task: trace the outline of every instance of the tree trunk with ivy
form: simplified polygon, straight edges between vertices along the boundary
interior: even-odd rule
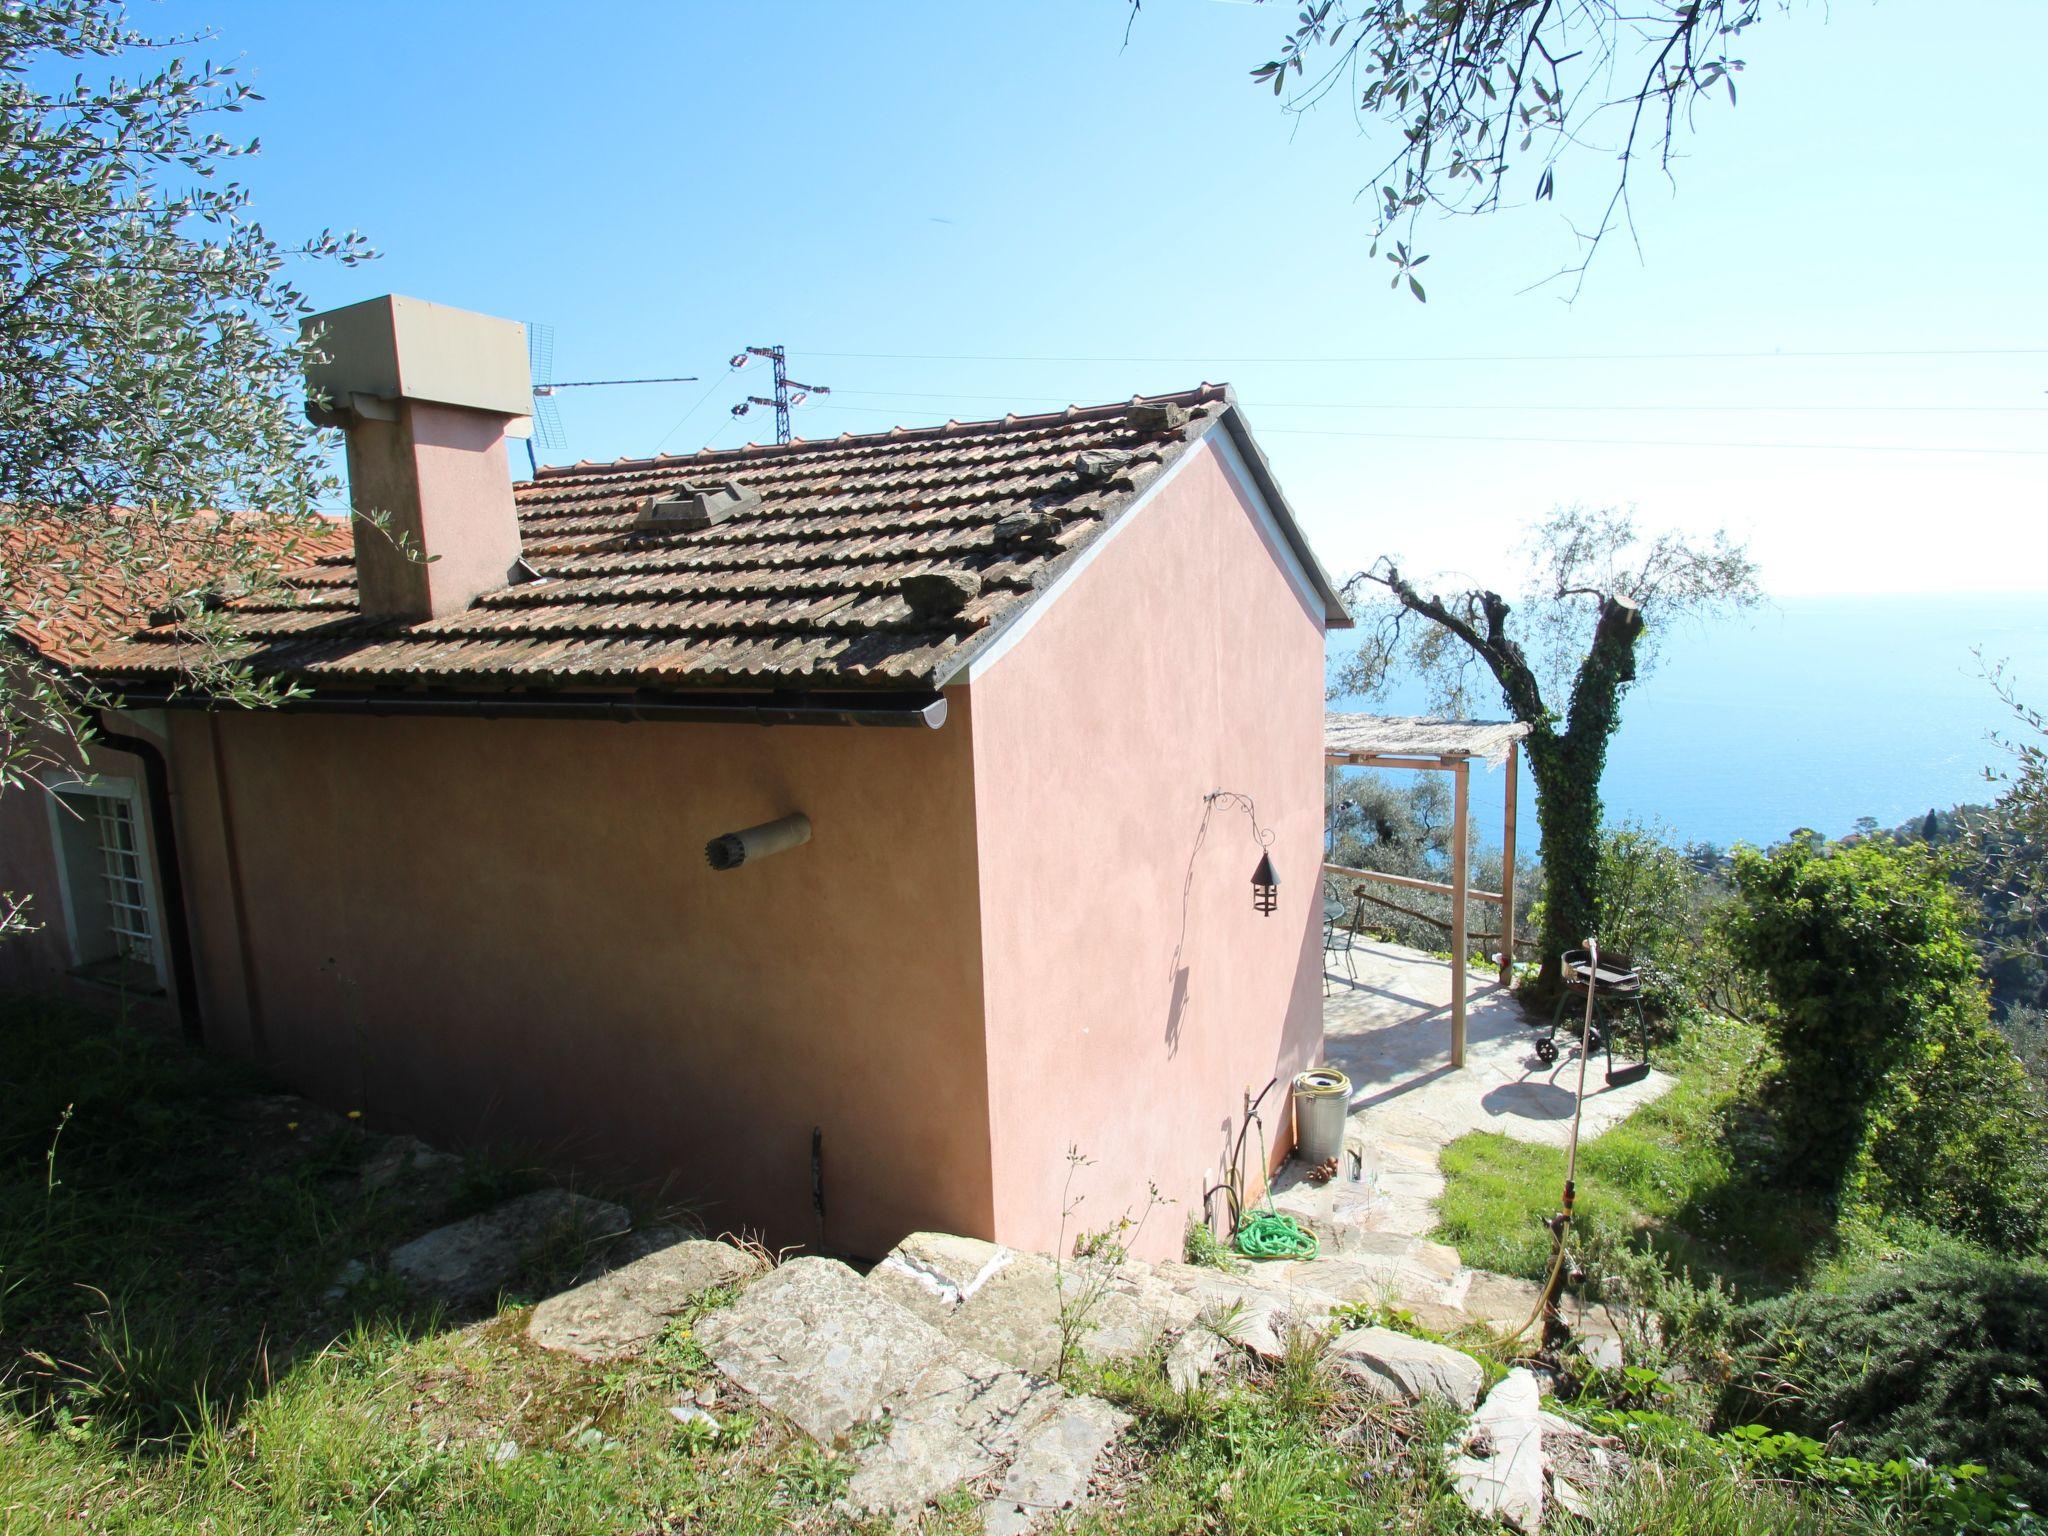
[[[1647,625],[1639,603],[1618,593],[1598,594],[1599,615],[1572,684],[1568,710],[1562,721],[1544,700],[1540,680],[1521,643],[1507,632],[1511,605],[1495,591],[1467,593],[1456,606],[1414,587],[1391,562],[1383,562],[1366,578],[1385,587],[1404,609],[1439,626],[1471,651],[1492,674],[1514,719],[1531,727],[1524,748],[1536,786],[1544,879],[1539,974],[1529,993],[1532,1002],[1553,999],[1562,983],[1561,953],[1597,933],[1599,917],[1598,865],[1602,810],[1599,788],[1609,742],[1619,724],[1621,692],[1636,676],[1638,643]]]
[[[1635,675],[1635,649],[1645,626],[1640,609],[1625,599],[1606,598],[1593,642],[1574,681],[1566,725],[1561,732],[1547,711],[1532,719],[1518,711],[1515,717],[1532,728],[1524,747],[1537,788],[1544,884],[1540,945],[1541,967],[1532,993],[1543,1000],[1554,996],[1562,983],[1561,952],[1598,933],[1600,910],[1597,880],[1602,812],[1600,788],[1609,741],[1618,727],[1621,690]],[[1529,677],[1527,693],[1535,695],[1534,678]]]

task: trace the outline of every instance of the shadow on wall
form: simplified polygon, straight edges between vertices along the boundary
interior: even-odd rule
[[[1190,969],[1184,962],[1192,894],[1202,853],[1217,809],[1244,811],[1250,821],[1254,840],[1262,849],[1270,846],[1274,838],[1273,832],[1259,823],[1253,798],[1237,792],[1218,789],[1204,796],[1202,816],[1194,837],[1184,875],[1178,934],[1168,972],[1170,985],[1164,1040],[1169,1057],[1177,1055],[1190,997]],[[1261,863],[1262,873],[1271,867]]]

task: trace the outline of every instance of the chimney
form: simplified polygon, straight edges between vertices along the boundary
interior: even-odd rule
[[[366,615],[414,622],[461,612],[481,594],[506,585],[521,551],[507,457],[506,436],[527,436],[531,428],[531,389],[522,324],[410,298],[388,295],[313,316],[301,328],[319,356],[307,364],[308,416],[318,425],[339,427],[345,432],[360,610]]]

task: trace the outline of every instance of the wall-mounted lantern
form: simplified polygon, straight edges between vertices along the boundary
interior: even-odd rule
[[[1262,856],[1252,878],[1255,910],[1264,915],[1271,915],[1276,909],[1278,880],[1269,852],[1265,852]]]
[[[1202,826],[1196,840],[1197,852],[1206,837],[1210,818],[1219,804],[1243,810],[1250,821],[1255,842],[1262,848],[1262,854],[1252,878],[1255,911],[1270,916],[1277,908],[1277,875],[1268,850],[1275,839],[1275,831],[1260,824],[1253,799],[1249,795],[1217,788],[1204,796],[1205,808]]]

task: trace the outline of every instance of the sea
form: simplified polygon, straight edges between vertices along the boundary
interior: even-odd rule
[[[1783,597],[1767,607],[1672,634],[1654,668],[1629,688],[1602,784],[1606,818],[1661,827],[1677,843],[1768,845],[1803,827],[1840,837],[1867,816],[1888,828],[1935,809],[1996,795],[1985,774],[2006,760],[1995,736],[2014,736],[2017,724],[1986,676],[1999,663],[2023,700],[2048,713],[2048,594]],[[1504,773],[1480,771],[1472,779],[1474,840],[1488,846],[1499,844]],[[1338,698],[1329,708],[1399,714],[1425,713],[1426,695],[1411,679],[1380,699]],[[1523,765],[1520,849],[1534,852],[1533,788]],[[1330,635],[1331,676],[1357,641],[1353,631]],[[1497,693],[1488,693],[1471,712],[1479,718],[1506,718]]]

